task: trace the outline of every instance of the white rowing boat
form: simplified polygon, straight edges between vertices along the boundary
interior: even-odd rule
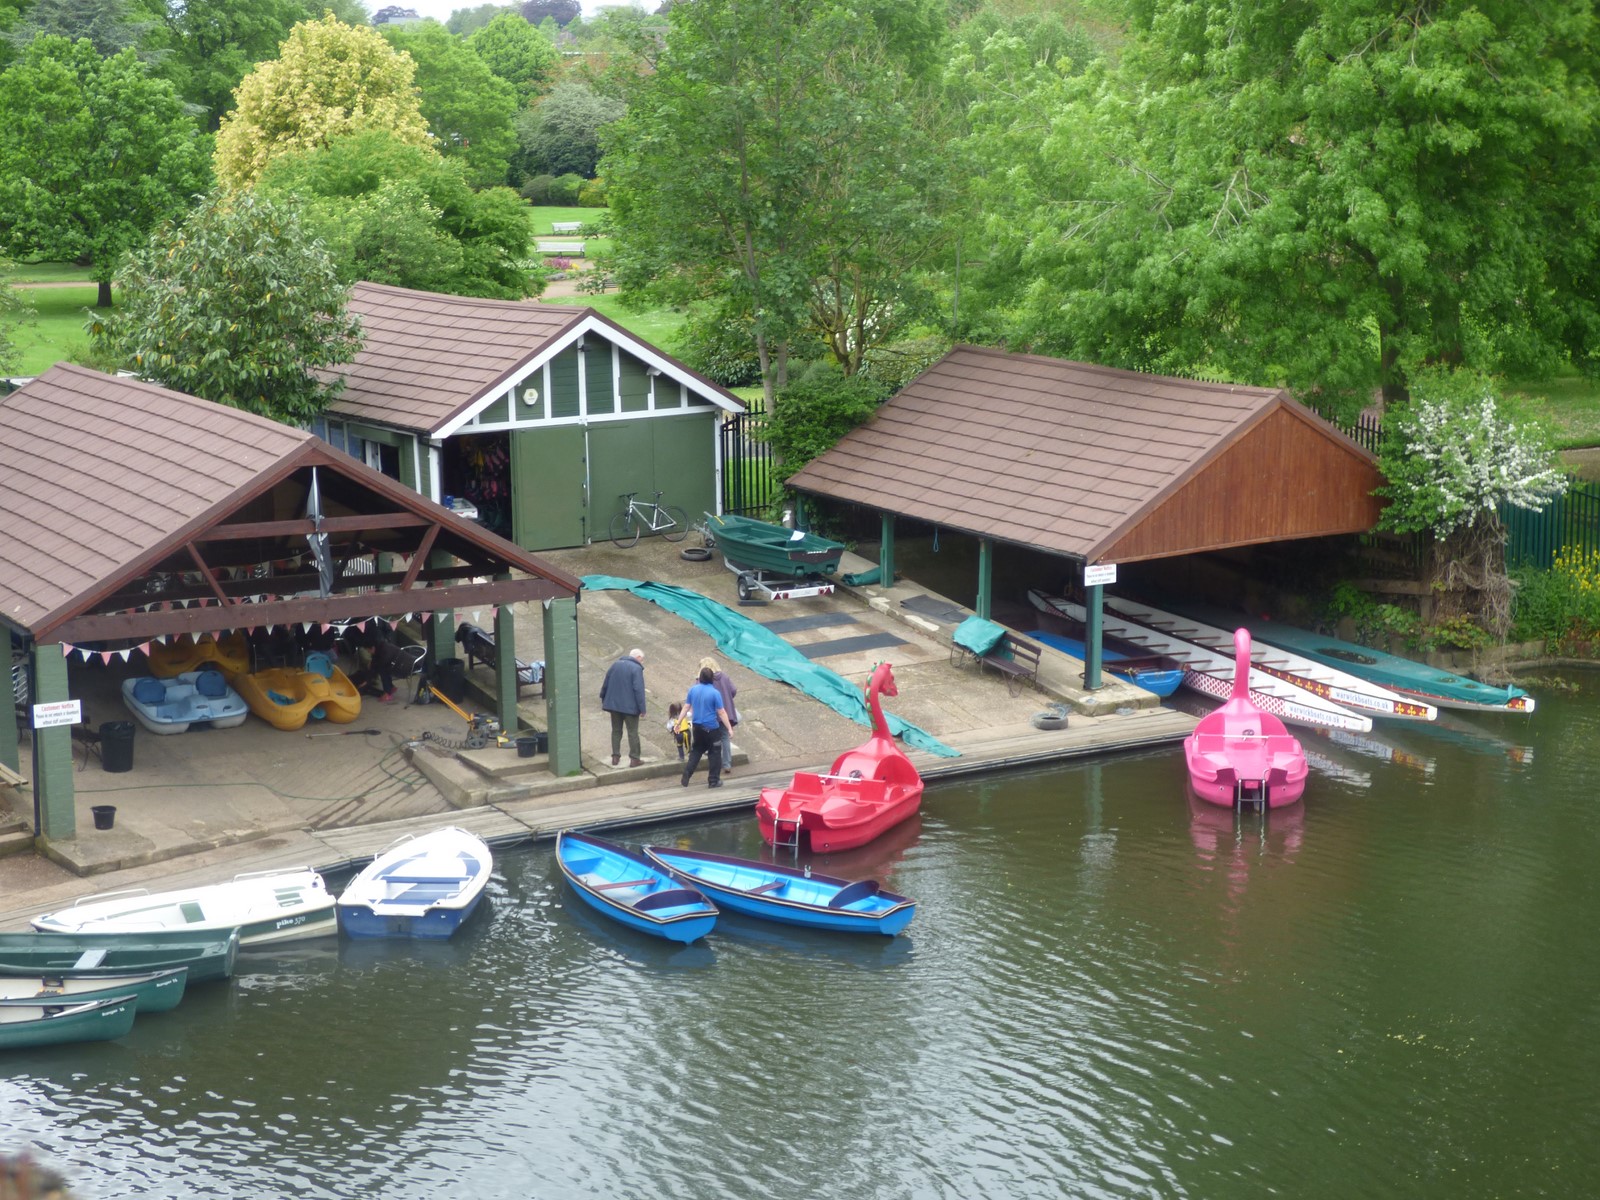
[[[1253,640],[1251,650],[1252,667],[1352,710],[1386,718],[1433,721],[1439,713],[1434,706],[1282,648]],[[1105,597],[1106,610],[1155,630],[1221,653],[1233,648],[1233,632],[1120,597]]]
[[[1176,660],[1184,669],[1183,686],[1217,700],[1225,701],[1230,694],[1235,669],[1233,659],[1200,645],[1129,620],[1114,612],[1105,612],[1101,624],[1103,633]],[[1372,728],[1371,718],[1252,666],[1249,681],[1250,701],[1263,710],[1293,724],[1368,733]],[[1084,607],[1065,599],[1032,592],[1052,610],[1074,621],[1087,622]]]

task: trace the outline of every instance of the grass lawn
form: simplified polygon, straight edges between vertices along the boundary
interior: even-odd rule
[[[531,208],[533,234],[537,237],[547,237],[553,234],[552,223],[566,223],[576,221],[591,222],[596,220],[608,210],[600,208],[536,206]]]
[[[25,282],[57,282],[68,281],[91,282],[91,268],[69,263],[23,263],[7,265],[0,269],[0,281],[16,283]]]
[[[58,361],[80,360],[87,354],[88,342],[84,329],[86,317],[85,309],[92,306],[97,296],[97,286],[90,284],[83,287],[36,289],[25,289],[22,294],[35,310],[35,319],[16,330],[14,336],[19,352],[18,376],[32,376],[40,374]]]
[[[668,308],[659,308],[636,312],[623,308],[616,293],[552,298],[549,303],[591,307],[635,335],[668,352],[672,352],[678,331],[687,319],[685,313]]]
[[[1549,379],[1537,381],[1507,381],[1506,391],[1522,397],[1531,413],[1552,427],[1559,448],[1600,446],[1600,380],[1585,379],[1574,370],[1569,369]]]

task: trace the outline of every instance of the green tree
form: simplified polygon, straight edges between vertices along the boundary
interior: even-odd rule
[[[160,0],[152,6],[162,25],[160,43],[165,51],[161,72],[175,83],[182,96],[206,111],[209,128],[216,129],[223,114],[233,107],[233,92],[257,63],[273,58],[294,25],[310,16],[303,0]]]
[[[509,189],[472,190],[461,161],[443,159],[429,147],[412,146],[380,130],[366,130],[333,141],[328,146],[275,159],[263,174],[257,189],[268,196],[301,199],[303,225],[327,245],[344,281],[367,280],[444,293],[514,299],[528,295],[532,287],[526,260],[530,231],[528,207]]]
[[[110,306],[112,273],[121,254],[144,239],[152,228],[184,209],[193,195],[210,185],[202,136],[168,81],[153,78],[131,49],[103,59],[90,42],[42,36],[31,43],[21,60],[0,76],[0,204],[0,252],[22,258],[88,262],[99,285],[98,305]]]
[[[391,131],[403,141],[421,145],[430,140],[413,81],[416,65],[408,56],[396,52],[375,29],[344,24],[331,15],[317,21],[294,25],[277,59],[261,63],[239,84],[236,109],[223,119],[216,139],[215,166],[219,182],[233,190],[249,187],[275,155],[328,144],[332,139],[357,129],[379,128]]]
[[[518,12],[517,5],[499,5],[491,3],[486,3],[470,8],[460,8],[453,11],[445,24],[446,29],[451,33],[461,37],[467,37],[489,24],[496,16],[508,12],[514,14]]]
[[[0,282],[0,375],[9,375],[17,370],[19,363],[19,350],[15,341],[15,333],[18,328],[32,322],[32,311],[19,290],[8,282]],[[0,267],[7,265],[0,261]]]
[[[1600,168],[1594,16],[1589,2],[1532,6],[1513,0],[1452,0],[1397,7],[1382,0],[1283,0],[1244,6],[1220,0],[1140,0],[1121,59],[1074,79],[1035,71],[1020,92],[1013,77],[991,68],[973,122],[972,155],[984,164],[991,268],[1011,339],[1038,349],[1123,366],[1287,385],[1329,412],[1349,413],[1379,387],[1387,401],[1404,400],[1412,373],[1428,364],[1469,364],[1495,370],[1540,371],[1569,355],[1588,369],[1600,365],[1600,276],[1592,269],[1600,243]]]
[[[551,74],[560,61],[560,54],[548,38],[513,10],[503,10],[467,39],[468,46],[496,76],[513,86],[520,104],[525,105],[530,98],[542,91]]]
[[[146,246],[130,255],[117,278],[123,301],[118,311],[88,324],[93,352],[162,385],[288,423],[304,423],[321,412],[343,385],[327,368],[352,360],[360,345],[359,322],[345,311],[349,289],[338,280],[333,261],[322,245],[306,235],[293,208],[245,193],[215,193],[204,199],[183,222],[162,227]]]
[[[595,176],[600,154],[600,134],[604,127],[620,119],[626,112],[626,104],[621,100],[596,94],[587,84],[574,80],[567,80],[556,84],[544,98],[516,118],[515,127],[523,152],[521,165],[526,174],[578,174],[587,179]]]
[[[73,42],[87,38],[102,56],[114,55],[126,49],[136,49],[154,27],[154,21],[134,9],[129,0],[34,0],[24,7],[20,17],[5,36],[19,52],[37,37],[60,37]]]
[[[499,77],[467,45],[431,20],[413,26],[385,25],[383,35],[391,45],[414,59],[422,113],[434,135],[436,148],[447,157],[460,158],[467,164],[469,178],[480,187],[506,182],[509,156],[516,143],[512,122],[518,106],[514,87]]]
[[[856,370],[866,349],[893,336],[925,303],[921,274],[939,241],[947,174],[938,151],[937,113],[927,87],[943,39],[942,4],[894,0],[845,7],[820,0],[780,6],[741,0],[698,0],[673,7],[665,48],[628,97],[628,114],[608,129],[603,164],[618,245],[618,277],[627,293],[673,300],[732,295],[751,316],[769,405],[786,382],[789,342],[807,328],[821,333],[846,374]]]

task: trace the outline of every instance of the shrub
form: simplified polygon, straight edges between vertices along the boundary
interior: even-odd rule
[[[556,177],[546,174],[539,174],[531,177],[524,182],[520,190],[521,196],[531,204],[540,205],[556,203],[552,198],[552,190]]]
[[[581,191],[587,181],[580,175],[573,173],[568,173],[555,178],[551,186],[552,203],[560,205],[573,206],[578,204]]]
[[[1574,643],[1590,643],[1600,639],[1600,553],[1568,546],[1555,554],[1550,571],[1525,570],[1519,573],[1513,612],[1513,634],[1519,638],[1542,640],[1551,651],[1569,647]]]
[[[605,207],[607,203],[606,198],[606,185],[603,177],[585,181],[578,193],[577,204],[582,207]]]
[[[819,363],[811,366],[778,397],[774,413],[768,417],[763,435],[773,448],[785,480],[836,443],[849,432],[867,421],[889,394],[879,382],[858,375],[846,378],[833,363]]]
[[[690,367],[714,382],[725,387],[750,386],[760,382],[761,371],[750,318],[732,312],[725,306],[696,308],[677,334],[676,354]]]

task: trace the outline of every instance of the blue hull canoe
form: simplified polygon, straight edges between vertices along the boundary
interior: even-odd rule
[[[564,831],[557,838],[557,858],[560,869],[581,899],[602,914],[640,932],[687,944],[706,936],[713,929],[719,910],[695,887],[681,885],[671,874],[637,851],[586,834]]]
[[[706,893],[717,905],[749,916],[817,929],[893,936],[903,931],[915,915],[914,901],[882,889],[873,879],[857,882],[741,858],[648,845],[644,854],[679,878]]]
[[[1117,651],[1102,648],[1102,661],[1107,671],[1161,697],[1171,696],[1182,682],[1183,672],[1181,668],[1168,669],[1139,666],[1120,666],[1130,657]],[[1086,658],[1086,646],[1082,640],[1040,630],[1029,631],[1026,636],[1082,660]]]

